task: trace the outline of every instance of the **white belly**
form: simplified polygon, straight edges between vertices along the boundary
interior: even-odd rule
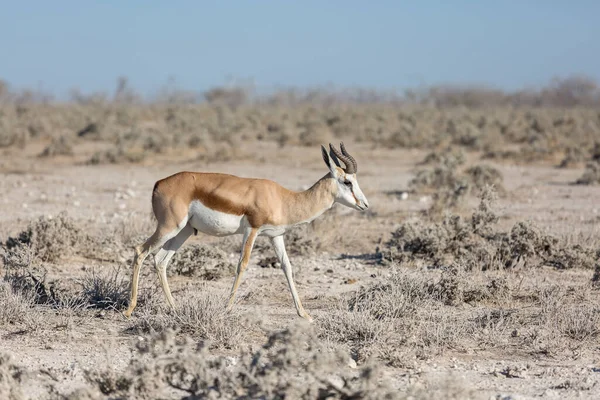
[[[192,227],[203,233],[215,236],[225,236],[243,232],[243,230],[248,224],[245,217],[221,212],[213,210],[205,206],[199,200],[195,200],[190,204],[189,211],[189,222]]]

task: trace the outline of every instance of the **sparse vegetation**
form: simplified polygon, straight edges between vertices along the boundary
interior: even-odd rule
[[[386,382],[378,382],[377,368],[366,366],[355,372],[348,368],[344,356],[325,349],[307,327],[297,325],[292,328],[270,334],[267,340],[257,351],[244,351],[235,359],[212,355],[206,345],[178,340],[172,332],[166,331],[138,344],[136,350],[138,356],[133,358],[125,376],[108,368],[103,371],[88,370],[87,377],[90,387],[88,393],[99,392],[112,398],[127,398],[133,395],[141,399],[162,397],[171,392],[170,398],[313,398],[347,399],[354,398],[379,399],[394,398],[393,393]],[[148,361],[142,362],[142,357]]]
[[[205,244],[195,244],[193,245],[188,245],[179,250],[173,257],[168,269],[168,273],[190,277],[197,277],[206,280],[215,280],[227,276],[233,276],[235,271],[235,265],[229,261],[227,255],[224,251],[212,246]]]
[[[21,232],[16,238],[9,237],[4,246],[9,250],[22,246],[30,246],[36,257],[42,261],[49,262],[57,261],[63,257],[73,254],[82,235],[72,218],[69,217],[65,211],[54,217],[42,217],[29,224],[26,230]]]
[[[158,306],[150,306],[139,311],[142,315],[134,320],[130,330],[145,333],[158,332],[164,332],[170,329],[174,329],[200,339],[207,341],[214,347],[233,347],[238,346],[243,336],[243,329],[241,325],[241,314],[238,309],[226,312],[227,296],[221,293],[216,293],[207,286],[198,284],[194,292],[183,293],[177,303],[176,308],[172,310],[161,301]]]
[[[107,308],[119,310],[125,305],[128,300],[129,290],[129,286],[128,281],[124,278],[119,269],[114,269],[110,272],[98,273],[96,270],[92,269],[86,273],[81,282],[81,300],[87,307],[98,308]]]
[[[270,96],[259,96],[240,88],[217,88],[202,94],[169,90],[154,101],[143,100],[122,78],[113,97],[74,92],[71,103],[55,104],[46,96],[14,93],[0,82],[0,187],[4,211],[0,224],[0,314],[1,354],[13,353],[12,361],[0,356],[0,398],[38,398],[49,387],[50,398],[386,398],[460,398],[521,396],[591,396],[600,384],[594,358],[600,331],[600,249],[595,228],[599,219],[592,200],[597,195],[600,125],[597,88],[585,81],[565,80],[538,92],[504,93],[483,88],[434,88],[401,96],[375,92],[281,91]],[[150,255],[142,269],[140,301],[130,320],[120,315],[128,300],[132,248],[150,236],[156,224],[148,215],[151,181],[177,169],[213,170],[272,178],[295,191],[326,170],[312,146],[340,140],[352,143],[363,163],[357,177],[372,206],[363,214],[338,206],[309,224],[291,230],[284,236],[302,301],[316,321],[311,328],[297,325],[283,274],[268,239],[259,237],[240,290],[239,302],[229,313],[225,309],[233,271],[239,255],[240,238],[194,237],[176,253],[168,268],[176,308],[167,307]],[[573,169],[582,169],[589,165],[575,187]],[[299,169],[294,177],[284,168]]]
[[[471,270],[495,270],[514,267],[521,265],[526,268],[534,266],[550,265],[560,269],[579,268],[593,268],[598,249],[569,244],[565,241],[542,232],[533,223],[524,221],[517,222],[509,232],[499,231],[494,226],[498,219],[493,210],[493,202],[496,195],[492,188],[488,187],[483,193],[478,209],[466,220],[457,215],[447,214],[441,222],[425,222],[421,220],[407,221],[394,231],[391,238],[380,252],[382,263],[399,263],[416,260],[431,263],[435,266],[447,266],[454,262],[460,262]]]

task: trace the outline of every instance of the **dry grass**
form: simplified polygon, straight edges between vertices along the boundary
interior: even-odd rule
[[[179,293],[175,309],[171,310],[165,303],[163,297],[158,302],[143,305],[136,311],[136,315],[129,329],[136,332],[146,333],[153,332],[164,332],[170,329],[174,329],[181,332],[209,342],[211,346],[229,348],[238,346],[243,337],[243,328],[240,323],[242,315],[240,311],[235,308],[231,311],[225,311],[228,298],[225,293],[217,292],[205,285],[198,285],[193,292]],[[164,296],[160,292],[159,296]]]
[[[249,102],[234,95],[235,101],[212,100],[202,104],[138,104],[120,101],[106,102],[77,100],[79,104],[0,104],[0,147],[23,148],[35,143],[44,143],[46,147],[41,154],[46,157],[72,157],[74,162],[87,162],[91,164],[116,163],[138,163],[159,156],[177,152],[185,157],[208,162],[255,156],[244,151],[246,142],[271,141],[281,146],[292,145],[314,146],[341,138],[388,148],[456,148],[479,152],[484,158],[522,163],[535,162],[551,162],[567,166],[589,161],[600,129],[597,112],[582,102],[580,106],[566,105],[551,107],[511,106],[501,102],[488,107],[460,107],[465,97],[454,92],[462,100],[455,102],[423,100],[427,105],[406,101],[402,105],[395,101],[356,102],[340,100],[331,101],[326,107],[315,107],[320,96],[313,96],[312,101],[292,102]],[[89,155],[88,142],[101,143],[103,148]],[[432,91],[431,96],[447,98],[448,91]],[[220,99],[229,89],[220,88],[216,98]]]
[[[101,393],[112,398],[129,398],[134,395],[139,399],[158,398],[283,398],[348,399],[355,398],[376,399],[393,398],[393,393],[384,382],[378,382],[376,368],[368,365],[355,372],[346,366],[347,360],[342,354],[332,352],[325,349],[308,327],[297,325],[290,329],[271,333],[265,343],[256,351],[242,351],[238,357],[230,358],[211,355],[209,347],[201,343],[197,345],[190,341],[179,340],[169,331],[153,336],[137,345],[136,354],[124,374],[119,374],[109,368],[99,371],[88,371],[87,376],[89,387],[76,395]]]
[[[206,280],[216,280],[226,276],[233,276],[235,272],[235,267],[233,263],[229,261],[227,254],[222,250],[210,245],[202,243],[185,246],[176,253],[169,265],[168,272],[171,274],[200,278]]]
[[[53,262],[74,253],[82,236],[80,229],[75,223],[73,219],[68,216],[65,211],[54,217],[41,217],[37,220],[29,224],[26,230],[21,232],[16,238],[9,237],[4,245],[9,250],[22,246],[31,246],[34,252],[36,257],[45,262]]]
[[[81,97],[71,105],[0,102],[0,148],[8,155],[29,151],[42,165],[151,163],[167,160],[198,164],[249,158],[268,163],[270,154],[255,154],[256,142],[271,142],[283,146],[310,146],[340,139],[357,142],[383,157],[395,157],[394,148],[436,149],[426,156],[410,187],[415,193],[434,196],[434,208],[416,218],[404,218],[422,207],[410,197],[405,208],[390,204],[387,216],[377,215],[385,204],[367,213],[348,215],[338,207],[312,223],[289,232],[285,239],[294,267],[311,269],[299,279],[299,288],[316,321],[312,329],[297,325],[263,336],[263,324],[241,317],[250,308],[262,313],[267,307],[255,298],[227,313],[225,292],[233,266],[226,254],[239,250],[239,238],[216,242],[224,252],[207,245],[188,245],[179,251],[169,267],[177,307],[169,310],[152,268],[144,269],[139,304],[132,319],[125,322],[119,313],[128,299],[129,270],[115,268],[132,263],[133,247],[149,237],[155,225],[146,213],[119,214],[120,223],[87,227],[65,214],[32,221],[24,231],[2,245],[3,280],[0,284],[0,325],[8,340],[22,334],[51,353],[52,340],[86,344],[99,328],[119,331],[121,342],[136,338],[131,358],[119,358],[126,365],[87,367],[85,387],[73,393],[58,381],[72,379],[76,372],[56,372],[54,398],[410,398],[419,399],[476,397],[491,374],[522,379],[528,370],[510,361],[494,370],[481,369],[477,376],[477,392],[454,377],[440,380],[423,372],[454,357],[473,360],[469,367],[486,367],[486,358],[566,361],[574,364],[593,357],[600,334],[599,250],[596,238],[553,236],[531,222],[518,220],[507,226],[495,211],[492,184],[502,196],[503,175],[482,160],[514,164],[533,163],[578,168],[590,164],[578,184],[597,185],[600,123],[597,110],[586,106],[594,102],[552,103],[555,107],[516,106],[498,93],[479,93],[444,90],[435,93],[435,102],[405,104],[387,100],[343,101],[318,94],[301,99],[294,95],[263,103],[253,103],[241,90],[207,92],[207,104],[186,104],[170,95],[168,104],[141,104],[125,84],[115,100]],[[0,357],[0,398],[21,398],[20,387],[41,387],[40,371],[33,370],[25,382],[23,369]],[[359,258],[337,260],[336,251],[370,252],[390,220],[401,222],[379,247],[379,265],[371,265]],[[553,390],[594,392],[593,372],[580,380],[556,380]],[[288,322],[278,303],[267,310],[269,329]],[[462,214],[465,197],[482,195],[479,208]],[[254,254],[273,253],[270,243],[258,241]],[[258,292],[273,295],[284,286],[265,284]],[[378,170],[365,170],[365,177],[380,185]],[[277,266],[272,257],[258,261],[265,266]],[[350,287],[344,278],[356,275],[359,279]],[[263,282],[273,272],[261,270],[259,279]],[[324,297],[320,291],[326,287],[335,293]],[[383,371],[395,375],[389,383]],[[595,282],[588,281],[595,266]],[[382,192],[368,197],[379,200]]]
[[[433,152],[428,154],[421,164],[433,166],[429,168],[416,170],[415,177],[409,182],[409,190],[421,194],[433,194],[433,203],[430,209],[430,214],[440,214],[450,208],[455,208],[461,205],[470,194],[478,195],[488,186],[494,186],[497,192],[502,194],[506,192],[503,186],[503,176],[496,168],[483,164],[467,168],[461,167],[466,161],[462,152],[455,152],[450,147],[441,152]]]
[[[27,294],[14,291],[10,284],[1,281],[0,286],[0,303],[2,304],[2,308],[0,311],[0,325],[8,324],[13,325],[22,324],[26,324],[32,316],[34,301],[30,296],[28,298]]]
[[[119,310],[129,301],[129,279],[124,277],[117,268],[113,268],[111,272],[105,271],[99,273],[94,269],[88,269],[80,283],[81,287],[81,293],[79,297],[81,303],[90,308],[95,308]]]
[[[493,203],[496,195],[493,188],[489,187],[483,192],[478,209],[466,220],[457,215],[447,214],[441,222],[425,222],[421,220],[410,220],[401,224],[399,228],[392,233],[392,237],[385,245],[381,252],[382,262],[401,262],[409,260],[417,260],[439,266],[447,266],[456,261],[473,270],[497,270],[522,265],[526,267],[549,265],[562,269],[577,268],[593,268],[600,249],[570,243],[565,239],[557,238],[543,232],[531,222],[524,221],[516,223],[509,232],[500,231],[494,226],[498,219],[493,209]]]
[[[544,354],[576,357],[591,352],[600,333],[600,300],[589,284],[571,286],[566,288],[549,284],[525,285],[516,275],[506,271],[490,272],[473,272],[457,265],[434,278],[415,269],[400,269],[382,283],[368,286],[349,296],[326,314],[319,324],[321,338],[345,347],[357,361],[362,362],[373,358],[392,366],[408,368],[418,365],[419,361],[439,357],[448,352],[476,350],[483,351],[509,349],[513,352]]]

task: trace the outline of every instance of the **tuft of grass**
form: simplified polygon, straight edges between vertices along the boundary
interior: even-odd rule
[[[0,324],[5,325],[5,324],[14,325],[28,322],[32,316],[34,301],[32,297],[20,292],[14,291],[10,284],[4,282],[0,282],[0,304],[2,304],[2,308],[0,310]]]
[[[196,338],[208,341],[215,347],[225,347],[229,348],[239,344],[243,336],[243,328],[240,324],[241,312],[235,308],[226,312],[227,296],[223,293],[212,292],[208,286],[202,285],[193,292],[180,293],[175,309],[171,309],[165,304],[140,307],[137,317],[129,329],[142,333],[163,332],[172,329],[191,335]]]
[[[93,268],[87,270],[85,275],[80,282],[81,288],[81,300],[88,308],[112,309],[117,310],[122,308],[127,302],[129,298],[129,288],[128,281],[121,273],[120,268],[113,268],[111,272],[106,272],[98,273]]]

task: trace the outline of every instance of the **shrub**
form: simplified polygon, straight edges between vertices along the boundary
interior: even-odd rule
[[[131,329],[142,333],[155,332],[163,332],[170,329],[175,329],[203,340],[209,341],[212,347],[230,347],[238,344],[243,334],[243,329],[240,324],[241,312],[235,308],[230,311],[226,311],[227,297],[220,293],[211,292],[209,286],[202,285],[193,291],[180,294],[180,299],[172,311],[164,302],[159,306],[141,307],[138,311],[139,317],[133,321]]]
[[[225,276],[232,276],[235,271],[235,266],[229,261],[226,252],[208,244],[194,244],[187,246],[175,253],[168,269],[168,273],[191,277],[196,277],[207,280],[214,280],[219,279]]]
[[[81,239],[82,233],[73,220],[64,212],[62,212],[55,217],[41,217],[35,221],[29,224],[28,228],[20,233],[17,238],[9,237],[5,244],[6,248],[10,250],[16,247],[27,245],[31,246],[36,255],[41,261],[50,262],[54,262],[65,256],[71,255],[76,252],[77,246]]]
[[[195,345],[191,341],[177,340],[172,331],[166,331],[138,343],[136,347],[136,353],[122,375],[110,368],[98,371],[87,370],[86,378],[92,389],[112,398],[163,398],[168,391],[170,398],[306,398],[349,399],[353,398],[384,399],[394,397],[386,381],[380,383],[376,366],[366,366],[355,372],[347,367],[347,356],[337,352],[333,353],[322,346],[311,331],[303,325],[298,324],[292,328],[283,331],[270,333],[268,339],[257,351],[244,351],[232,362],[228,357],[210,355],[209,347],[202,343]]]

